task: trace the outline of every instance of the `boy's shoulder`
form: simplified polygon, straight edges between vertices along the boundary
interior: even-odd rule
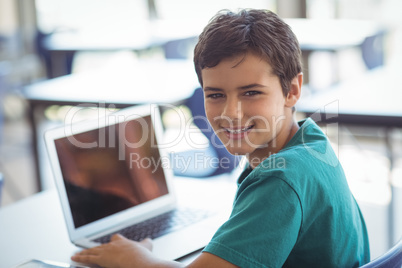
[[[311,118],[308,118],[298,122],[299,126],[299,129],[286,145],[277,153],[270,156],[262,162],[261,168],[270,167],[271,162],[280,162],[281,159],[296,164],[302,165],[306,163],[306,161],[313,161],[311,162],[326,160],[323,162],[328,162],[332,163],[337,158],[326,135],[321,129]]]
[[[300,128],[284,148],[277,153],[270,156],[258,165],[249,175],[249,179],[254,180],[259,180],[274,177],[284,180],[292,185],[300,183],[302,178],[307,178],[319,180],[320,176],[316,172],[322,174],[322,172],[341,175],[338,172],[342,173],[339,161],[326,136],[317,124],[310,118],[299,122]]]
[[[314,120],[310,118],[305,119],[298,122],[299,129],[287,144],[280,151],[280,153],[286,152],[290,149],[295,149],[301,145],[305,149],[305,145],[319,141],[327,142],[328,141],[326,136],[321,129]]]

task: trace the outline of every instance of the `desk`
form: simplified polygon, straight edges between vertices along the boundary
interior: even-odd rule
[[[372,21],[357,20],[339,19],[285,19],[285,22],[289,24],[298,39],[300,46],[303,51],[334,51],[352,47],[360,46],[368,37],[374,36],[383,30],[381,26],[377,23]]]
[[[118,29],[105,28],[80,31],[73,30],[53,33],[43,39],[42,44],[44,48],[50,51],[102,51],[125,50],[130,50],[137,51],[146,49],[155,46],[159,46],[169,41],[174,40],[184,39],[189,37],[196,36],[201,32],[204,25],[200,23],[184,23],[180,20],[146,20],[141,21],[127,29],[124,28]]]
[[[385,141],[392,170],[393,164],[393,147],[390,140],[389,133],[390,128],[402,128],[402,106],[400,102],[402,98],[402,86],[398,81],[402,66],[393,66],[395,67],[379,68],[320,92],[314,92],[302,97],[297,106],[297,110],[311,116],[317,123],[336,123],[365,126],[384,127],[386,131]]]
[[[156,20],[154,21],[144,21],[135,26],[130,30],[124,29],[110,29],[96,32],[92,31],[80,32],[71,31],[57,32],[43,37],[39,44],[43,53],[48,54],[49,58],[48,66],[51,72],[56,72],[56,75],[51,75],[48,77],[54,77],[62,75],[69,74],[71,70],[72,58],[76,52],[91,51],[107,51],[126,50],[139,51],[154,47],[161,46],[170,41],[192,38],[196,38],[202,31],[207,22],[202,21],[162,20]],[[289,24],[298,38],[302,50],[307,57],[310,52],[315,51],[338,51],[342,49],[361,46],[368,38],[376,36],[383,29],[376,23],[371,21],[367,21],[336,19],[285,19],[285,22]],[[64,64],[69,67],[63,67]]]
[[[297,110],[313,117],[316,121],[326,123],[336,122],[347,124],[384,127],[402,127],[402,107],[401,103],[402,95],[402,85],[398,82],[402,70],[402,66],[396,67],[379,68],[324,90],[316,92],[310,92],[306,95],[302,96],[297,105]],[[303,91],[308,91],[308,87],[304,87]],[[325,112],[326,116],[322,116]]]
[[[47,35],[39,34],[38,41],[39,51],[46,59],[47,63],[48,77],[52,78],[71,73],[72,61],[76,52],[93,51],[112,51],[129,50],[137,52],[143,51],[155,47],[162,47],[170,41],[181,40],[196,37],[202,31],[203,23],[195,23],[189,24],[179,20],[144,20],[126,28],[116,29],[107,28],[78,31],[73,30],[53,33]]]
[[[290,26],[297,37],[302,51],[302,57],[304,77],[304,82],[309,84],[309,59],[312,52],[322,51],[335,53],[346,49],[357,48],[361,51],[362,60],[367,68],[370,69],[384,65],[384,51],[383,39],[385,32],[384,27],[373,21],[338,19],[289,19],[285,20]],[[336,81],[339,77],[339,67],[335,67],[334,71]]]
[[[180,20],[172,21],[157,20],[155,21],[145,21],[141,23],[139,28],[128,31],[124,29],[103,32],[78,32],[70,31],[55,33],[44,38],[42,45],[46,50],[63,52],[72,51],[97,51],[120,50],[142,50],[154,46],[159,46],[171,40],[176,40],[198,36],[207,22],[193,21],[184,22]],[[337,50],[361,45],[366,38],[374,35],[381,31],[381,27],[376,22],[370,21],[338,19],[285,19],[298,38],[302,50]]]
[[[44,259],[54,261],[70,263],[70,256],[79,249],[70,242],[68,236],[56,190],[47,190],[0,209],[0,268],[9,268],[31,258]],[[232,176],[222,176],[205,180],[199,180],[187,178],[174,178],[179,204],[184,203],[193,205],[200,208],[206,208],[212,206],[219,206],[226,207],[229,214],[236,187],[235,178],[238,174],[232,174]],[[190,256],[180,261],[189,262],[195,256]]]
[[[199,85],[193,63],[185,60],[152,60],[148,61],[139,61],[128,67],[123,66],[117,70],[111,70],[109,69],[70,75],[35,83],[24,88],[24,95],[31,104],[43,104],[76,105],[84,103],[95,103],[104,102],[107,104],[113,104],[119,107],[124,107],[136,104],[149,103],[173,103],[189,97]]]
[[[141,61],[129,67],[116,70],[103,70],[91,73],[75,74],[61,77],[36,83],[25,87],[23,91],[24,97],[28,100],[30,109],[29,116],[32,132],[32,143],[35,162],[38,190],[41,189],[39,166],[38,137],[37,125],[43,115],[43,110],[50,105],[84,105],[101,106],[107,108],[122,108],[134,105],[149,103],[166,104],[164,105],[176,104],[191,96],[199,84],[192,62],[180,60],[163,60],[161,61]]]

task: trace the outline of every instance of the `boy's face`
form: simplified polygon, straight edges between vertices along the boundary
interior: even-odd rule
[[[204,91],[206,115],[215,132],[231,154],[247,154],[251,157],[266,157],[271,153],[279,151],[290,134],[290,125],[293,121],[291,107],[294,103],[290,104],[288,99],[283,94],[279,78],[273,74],[270,64],[253,53],[247,53],[245,57],[239,56],[223,60],[215,67],[202,69],[202,74]]]

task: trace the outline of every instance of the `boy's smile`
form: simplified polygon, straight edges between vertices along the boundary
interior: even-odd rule
[[[298,127],[292,116],[292,109],[300,94],[300,87],[302,80],[302,74],[298,75],[292,82],[291,89],[288,95],[284,97],[279,77],[273,74],[273,70],[268,62],[255,54],[250,52],[246,54],[222,60],[216,67],[202,69],[202,74],[205,102],[206,115],[214,130],[230,153],[246,155],[250,158],[256,158],[262,160],[270,155],[279,151],[295,133]],[[294,91],[297,91],[295,96]]]

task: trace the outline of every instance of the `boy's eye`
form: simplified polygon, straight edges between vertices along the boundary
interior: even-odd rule
[[[208,98],[215,99],[223,97],[223,94],[219,93],[212,93],[214,94],[210,94],[206,96]]]
[[[248,91],[243,94],[246,96],[252,96],[260,94],[260,92],[258,91]]]

